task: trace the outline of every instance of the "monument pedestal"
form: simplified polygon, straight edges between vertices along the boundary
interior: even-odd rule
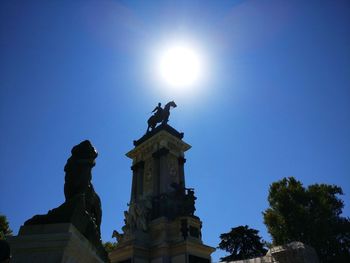
[[[104,263],[96,253],[94,248],[90,243],[72,224],[66,223],[62,223],[60,224],[30,225],[21,227],[18,236],[9,237],[8,240],[11,248],[12,258],[12,262],[17,263],[52,263]]]
[[[202,223],[195,213],[195,197],[193,188],[186,188],[184,169],[185,160],[184,153],[192,147],[182,140],[184,134],[177,131],[170,126],[162,124],[133,143],[135,147],[126,154],[132,161],[132,181],[130,201],[128,211],[124,211],[125,219],[125,224],[122,228],[123,234],[115,230],[113,235],[118,238],[118,246],[109,254],[110,262],[115,263],[211,263],[211,254],[215,249],[203,244],[201,232]]]
[[[211,262],[210,254],[215,250],[211,247],[197,244],[190,241],[184,241],[177,243],[173,244],[169,244],[165,243],[151,248],[140,247],[136,245],[131,244],[126,246],[120,247],[113,251],[109,254],[111,262],[120,263],[207,263]]]
[[[183,263],[207,263],[211,262],[210,254],[216,250],[209,246],[204,245],[201,240],[200,229],[201,223],[198,218],[192,217],[180,217],[173,220],[169,220],[165,217],[161,217],[150,222],[148,233],[136,233],[133,238],[128,239],[127,237],[117,245],[116,249],[109,253],[110,261],[113,263]]]

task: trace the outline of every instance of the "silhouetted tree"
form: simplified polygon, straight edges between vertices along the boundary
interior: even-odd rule
[[[112,242],[108,242],[110,241],[103,243],[103,245],[104,247],[107,252],[108,253],[115,249],[115,248],[117,244],[118,243]]]
[[[264,244],[261,238],[258,234],[259,230],[251,229],[247,225],[243,226],[232,228],[230,232],[221,234],[220,237],[221,241],[217,247],[230,253],[230,255],[225,257],[221,257],[221,261],[229,261],[247,259],[258,257],[265,255],[267,251],[264,247]]]
[[[270,187],[268,199],[270,206],[263,214],[265,223],[272,237],[274,245],[282,245],[294,241],[301,241],[315,248],[321,262],[350,262],[350,218],[345,218],[340,216],[344,206],[343,201],[337,197],[343,194],[342,189],[336,185],[316,184],[304,188],[301,182],[292,177],[273,183]]]
[[[7,236],[12,235],[12,231],[9,226],[9,223],[6,216],[4,215],[0,215],[0,239],[4,239],[6,235]]]

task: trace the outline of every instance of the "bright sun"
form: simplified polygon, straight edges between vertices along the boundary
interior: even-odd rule
[[[201,55],[198,49],[194,46],[189,43],[181,42],[174,42],[174,43],[167,45],[159,51],[157,62],[157,71],[161,80],[163,85],[168,85],[166,86],[170,88],[181,89],[187,89],[192,88],[197,85],[203,76],[204,63]]]

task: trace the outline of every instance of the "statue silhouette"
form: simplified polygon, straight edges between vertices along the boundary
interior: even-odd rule
[[[157,123],[162,123],[162,125],[168,124],[167,123],[169,119],[170,111],[171,106],[172,107],[177,107],[177,106],[174,101],[169,101],[164,107],[164,109],[161,108],[161,103],[158,103],[158,106],[151,112],[155,112],[155,114],[150,117],[147,122],[148,122],[148,127],[146,133],[153,130],[156,127]]]

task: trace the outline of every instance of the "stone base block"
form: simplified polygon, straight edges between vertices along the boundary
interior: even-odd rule
[[[312,247],[306,245],[301,242],[296,242],[296,241],[288,244],[284,246],[278,246],[271,248],[268,252],[266,256],[271,255],[274,261],[272,262],[287,263],[319,263],[317,255],[315,251]]]
[[[216,249],[202,244],[189,241],[183,241],[175,244],[169,244],[165,243],[157,246],[148,248],[134,245],[129,245],[121,247],[117,247],[114,251],[110,252],[109,256],[112,263],[158,263],[186,263],[184,262],[193,263],[211,263],[211,253]]]
[[[69,263],[104,263],[96,253],[94,248],[84,236],[80,234],[78,230],[71,224],[67,223],[61,224],[30,225],[21,227],[18,236],[9,237],[8,240],[11,248],[12,258],[12,262],[17,263]]]
[[[109,252],[109,258],[112,263],[211,263],[211,253],[215,251],[215,248],[204,245],[201,239],[201,223],[199,219],[194,217],[179,217],[174,220],[170,220],[164,217],[150,221],[148,233],[135,232],[131,237],[127,237],[122,240],[113,251]],[[186,226],[186,232],[183,228],[183,222]]]

